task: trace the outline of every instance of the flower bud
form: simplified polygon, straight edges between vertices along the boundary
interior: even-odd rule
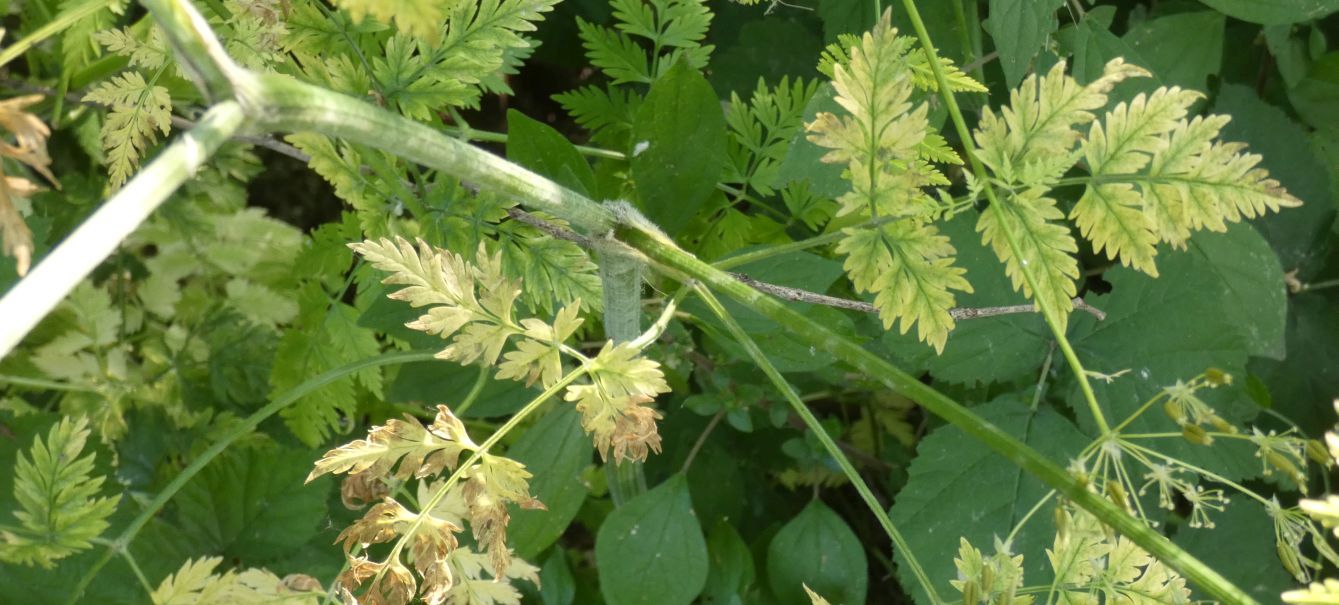
[[[1192,425],[1188,424],[1182,426],[1182,433],[1184,438],[1192,443],[1207,446],[1213,444],[1213,439],[1204,428],[1198,425]]]
[[[1231,375],[1217,368],[1208,368],[1204,374],[1207,384],[1215,387],[1220,386],[1231,385],[1233,380]]]
[[[1334,466],[1334,460],[1324,444],[1317,440],[1310,439],[1306,441],[1306,451],[1308,456],[1311,460],[1328,468]]]

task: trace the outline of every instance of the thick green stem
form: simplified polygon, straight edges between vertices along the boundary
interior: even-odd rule
[[[126,551],[140,530],[201,470],[238,439],[253,432],[259,424],[304,396],[328,384],[362,370],[387,365],[433,360],[437,351],[408,351],[381,355],[366,359],[331,370],[310,379],[285,393],[231,428],[174,478],[130,523],[78,581],[68,603],[78,603],[89,585],[117,552]]]
[[[671,271],[699,281],[778,323],[797,342],[815,347],[891,389],[906,396],[983,443],[1060,493],[1225,603],[1240,605],[1255,605],[1255,601],[1225,578],[1151,528],[1107,500],[1035,450],[968,409],[852,341],[845,338],[685,252],[656,234],[632,225],[623,225],[614,231],[617,237],[648,256],[650,260]]]
[[[603,321],[606,337],[617,343],[636,339],[641,333],[642,261],[622,249],[607,249],[599,250],[599,264],[604,310]],[[632,461],[617,462],[606,464],[605,469],[610,495],[615,506],[620,506],[648,490],[642,462]]]
[[[322,133],[383,150],[428,167],[442,171],[483,189],[512,196],[525,201],[527,206],[563,217],[575,226],[588,232],[603,233],[613,226],[613,214],[602,205],[506,160],[451,137],[433,128],[391,113],[354,98],[278,75],[246,74],[235,82],[240,101],[251,108],[259,126],[272,131]]]
[[[903,0],[904,7],[926,55],[933,58],[928,62],[935,77],[938,90],[962,143],[964,153],[990,204],[998,209],[1004,208],[990,183],[989,175],[974,150],[970,131],[962,114],[940,62],[933,59],[937,54],[924,24],[919,14],[914,0]],[[1088,379],[1087,373],[1074,351],[1065,334],[1066,327],[1056,310],[1041,298],[1036,298],[1036,304],[1055,337],[1058,346],[1074,374],[1096,423],[1104,435],[1110,432],[1109,426]],[[1007,221],[1000,221],[1000,227],[1015,258],[1024,259],[1017,241],[1017,235],[1010,229]],[[1037,279],[1026,263],[1020,263],[1020,269],[1030,290],[1035,294],[1039,292]]]
[[[0,358],[6,356],[52,309],[108,256],[160,205],[199,169],[221,145],[242,127],[245,116],[242,106],[234,101],[214,105],[196,126],[167,147],[160,155],[87,219],[0,300],[0,318],[4,318],[0,331]]]
[[[868,508],[875,516],[897,550],[902,553],[908,566],[933,604],[937,605],[943,602],[919,561],[902,534],[893,523],[882,505],[849,459],[824,428],[816,416],[801,400],[798,394],[759,347],[708,289],[698,286],[697,291],[710,309],[725,325],[731,335],[742,347],[783,396],[808,428],[814,433],[830,456],[836,461],[843,473],[855,488]]]

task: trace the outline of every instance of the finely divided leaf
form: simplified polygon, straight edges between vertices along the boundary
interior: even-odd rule
[[[1006,271],[1015,289],[1060,314],[1061,324],[1072,308],[1072,299],[1077,292],[1076,281],[1081,273],[1074,255],[1079,250],[1068,228],[1061,221],[1064,215],[1056,206],[1055,200],[1044,196],[1044,189],[1027,189],[1000,200],[1000,204],[988,207],[982,213],[977,226],[985,244],[989,245],[1006,265]],[[1036,284],[1028,283],[1024,270],[1029,271]]]

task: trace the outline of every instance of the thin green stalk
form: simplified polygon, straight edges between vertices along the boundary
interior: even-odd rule
[[[914,0],[903,0],[903,4],[921,45],[931,59],[928,63],[935,76],[938,90],[963,145],[963,152],[982,186],[989,203],[998,210],[1004,209],[996,195],[985,167],[975,153],[971,143],[972,138],[940,62],[932,58],[938,56],[917,8]],[[1055,309],[1039,298],[1034,301],[1056,338],[1056,342],[1074,374],[1090,410],[1101,432],[1105,435],[1111,431],[1089,381],[1085,370],[1065,335],[1065,327]],[[1006,221],[1000,221],[1000,227],[1015,258],[1024,258],[1015,236]],[[1040,291],[1037,286],[1038,281],[1027,264],[1020,263],[1020,269],[1028,286],[1034,294]]]
[[[509,134],[461,127],[453,127],[447,126],[444,131],[458,136],[467,141],[476,141],[500,143],[507,143],[509,139]],[[619,151],[582,145],[573,145],[580,154],[604,159],[619,160],[628,160],[627,155]]]
[[[882,505],[876,498],[866,482],[838,445],[826,431],[816,416],[800,399],[798,394],[754,341],[728,312],[708,289],[698,286],[696,290],[704,302],[723,323],[734,340],[743,347],[755,364],[759,367],[836,462],[878,521],[897,549],[902,553],[907,565],[933,604],[940,604],[942,600],[905,538],[892,522]]]
[[[246,115],[242,106],[234,101],[215,104],[192,129],[181,136],[85,221],[0,299],[0,315],[5,321],[0,327],[0,359],[5,356],[71,291],[162,203],[199,169],[225,141],[242,128]]]
[[[488,381],[490,374],[490,368],[485,365],[480,367],[478,377],[463,401],[457,406],[454,412],[457,416],[461,416],[477,402],[479,397]]]
[[[0,52],[0,67],[4,66],[48,38],[59,33],[80,20],[94,13],[107,7],[111,4],[111,0],[91,0],[75,6],[57,15],[51,20],[23,38],[19,39]]]
[[[1088,490],[1087,486],[1058,465],[1005,431],[856,343],[837,334],[783,304],[703,262],[652,232],[633,225],[623,225],[614,231],[617,237],[648,256],[650,260],[667,270],[698,281],[778,323],[794,340],[829,354],[848,366],[906,396],[983,443],[1060,493],[1223,602],[1236,605],[1255,605],[1256,601],[1215,571],[1103,497]]]
[[[103,555],[93,563],[77,583],[68,602],[72,605],[78,602],[89,585],[117,552],[127,550],[139,531],[197,474],[236,440],[251,433],[259,424],[304,396],[330,383],[365,369],[387,365],[433,360],[436,351],[406,351],[379,355],[330,370],[308,380],[288,391],[231,428],[174,478],[130,523],[115,540],[111,541]]]

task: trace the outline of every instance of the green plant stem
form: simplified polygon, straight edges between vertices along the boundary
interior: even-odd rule
[[[110,542],[102,556],[92,564],[77,583],[68,602],[72,605],[78,602],[89,585],[114,555],[121,551],[128,551],[129,545],[148,522],[197,474],[236,440],[252,432],[262,422],[306,395],[328,384],[362,370],[387,365],[433,360],[436,351],[408,351],[384,354],[356,362],[325,372],[302,383],[278,397],[267,405],[232,427],[177,475],[130,523],[115,540]]]
[[[0,67],[4,66],[48,38],[59,33],[85,17],[110,6],[111,0],[91,0],[75,6],[57,15],[53,19],[17,41],[0,51]]]
[[[794,340],[830,354],[843,363],[893,390],[906,396],[983,443],[1063,495],[1225,603],[1240,605],[1255,605],[1255,601],[1225,578],[1151,528],[1107,500],[1041,454],[985,419],[852,341],[845,338],[685,252],[653,233],[631,225],[624,225],[614,231],[617,237],[645,254],[654,262],[668,270],[698,281],[778,323]]]
[[[1321,290],[1335,287],[1339,287],[1339,279],[1332,279],[1304,284],[1296,291],[1299,293]]]
[[[982,186],[988,201],[998,211],[1005,211],[991,184],[989,175],[973,149],[971,135],[947,79],[927,30],[919,14],[914,0],[903,0],[903,4],[921,45],[931,59],[928,63],[935,76],[938,90],[963,145],[963,152]],[[1055,337],[1056,342],[1074,374],[1091,413],[1101,432],[1106,435],[1111,431],[1089,381],[1085,370],[1065,335],[1066,325],[1049,302],[1036,297],[1038,281],[1025,263],[1019,262],[1020,270],[1034,296],[1036,304]],[[1016,237],[1006,221],[1000,221],[1001,231],[1004,235],[1015,258],[1023,259]]]
[[[641,334],[640,326],[642,313],[641,302],[643,265],[640,259],[621,248],[600,247],[597,251],[603,300],[603,322],[606,337],[617,344],[635,339]],[[604,465],[610,495],[615,507],[620,506],[648,490],[642,463],[638,461],[616,461]]]
[[[810,409],[800,399],[798,394],[759,347],[708,289],[698,286],[697,291],[702,300],[722,322],[735,341],[742,346],[753,361],[764,373],[790,405],[793,410],[820,442],[858,492],[867,507],[875,516],[895,547],[902,553],[907,565],[934,605],[943,602],[915,554],[901,533],[892,522],[883,506],[875,497],[867,483]]]
[[[0,299],[0,317],[5,319],[0,331],[0,358],[6,356],[31,330],[44,317],[161,204],[200,168],[224,142],[242,127],[246,112],[238,102],[223,102],[212,107],[196,126],[167,147],[160,155],[87,219]]]
[[[488,381],[490,374],[490,368],[487,366],[481,366],[475,382],[463,401],[457,406],[453,413],[458,416],[462,415],[478,401],[479,397]]]
[[[477,187],[523,199],[528,206],[563,217],[579,229],[594,233],[607,232],[613,225],[614,214],[602,205],[506,160],[451,137],[426,125],[411,121],[356,99],[280,75],[244,73],[238,76],[235,84],[240,99],[255,110],[257,125],[268,130],[290,132],[314,132],[342,138],[388,152],[454,176]]]
[[[476,141],[500,143],[506,143],[510,139],[508,134],[462,127],[446,127],[444,131],[458,136],[466,141]],[[573,145],[580,154],[592,157],[622,161],[628,159],[626,154],[615,150],[579,145]]]

